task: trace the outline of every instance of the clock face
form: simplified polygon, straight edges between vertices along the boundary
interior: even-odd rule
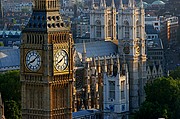
[[[66,51],[64,50],[60,50],[56,52],[54,58],[54,65],[56,69],[56,70],[61,71],[66,69],[68,65],[68,55]]]
[[[41,65],[41,57],[39,53],[37,51],[33,50],[29,52],[28,52],[26,56],[26,65],[28,69],[32,71],[36,71],[39,70],[39,69]]]

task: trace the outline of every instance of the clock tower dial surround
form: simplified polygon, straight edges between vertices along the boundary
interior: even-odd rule
[[[69,29],[65,25],[63,21],[59,12],[59,0],[34,0],[33,12],[30,19],[28,23],[22,32],[22,42],[20,50],[21,54],[20,68],[21,72],[20,76],[22,84],[22,91],[21,89],[22,97],[22,119],[42,118],[47,119],[61,118],[62,119],[72,119],[72,101],[73,67],[73,55],[72,51],[73,42],[72,35]]]

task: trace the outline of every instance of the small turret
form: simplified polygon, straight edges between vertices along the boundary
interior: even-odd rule
[[[123,4],[122,0],[120,0],[119,9],[123,9]]]
[[[115,8],[115,5],[114,0],[112,0],[111,7],[114,8]]]
[[[101,0],[100,3],[100,9],[104,9],[104,5],[103,0]]]
[[[143,2],[144,1],[140,0],[140,8],[141,8],[145,7],[143,6]]]
[[[131,8],[132,6],[131,0],[129,0],[128,3],[128,7]]]
[[[94,0],[92,0],[91,8],[94,9],[95,8],[95,4]]]
[[[104,0],[104,6],[106,9],[106,0]]]
[[[136,1],[132,0],[132,8],[136,7],[135,6],[135,2]]]

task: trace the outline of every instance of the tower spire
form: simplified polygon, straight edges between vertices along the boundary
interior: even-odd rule
[[[133,9],[135,6],[135,2],[136,1],[132,0],[132,5]]]
[[[143,6],[143,2],[144,1],[140,0],[140,8],[141,8],[145,7]]]
[[[103,1],[104,4],[105,9],[106,7],[106,0],[104,0],[104,3]]]
[[[92,7],[91,5],[92,9],[94,9],[95,5],[95,4],[94,0],[92,0]]]
[[[120,0],[119,9],[122,9],[123,8],[123,4],[122,0]]]
[[[131,7],[132,3],[131,4],[131,0],[129,0],[128,3],[128,7]]]
[[[112,5],[111,3],[112,8],[115,8],[115,5],[114,0],[112,0]]]
[[[100,3],[100,8],[104,8],[104,5],[103,0],[101,0]]]

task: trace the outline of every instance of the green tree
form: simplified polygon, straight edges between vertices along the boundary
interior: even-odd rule
[[[15,24],[18,22],[13,18],[12,19],[12,23]]]
[[[170,76],[174,78],[172,79],[180,79],[180,67],[177,67],[176,69],[170,72]]]
[[[5,112],[6,116],[5,114],[6,119],[20,119],[21,117],[20,111],[18,106],[16,102],[12,100],[8,101],[5,101]]]
[[[180,106],[180,88],[179,81],[174,79],[170,77],[164,78],[166,77],[162,77],[155,80],[151,83],[148,83],[145,87],[146,97],[146,101],[143,103],[138,112],[135,113],[135,119],[156,119],[162,117],[168,119],[180,119],[180,112],[179,114]]]
[[[0,74],[0,91],[2,95],[2,99],[6,106],[8,106],[8,103],[12,103],[12,101],[15,101],[19,111],[20,109],[21,111],[21,89],[20,76],[19,71],[15,70],[16,71],[10,71],[3,73]],[[13,110],[5,107],[5,116],[8,116],[9,114],[7,110]],[[10,117],[9,119],[11,119]],[[14,119],[13,117],[12,119]]]
[[[0,46],[4,46],[3,42],[0,42]]]

